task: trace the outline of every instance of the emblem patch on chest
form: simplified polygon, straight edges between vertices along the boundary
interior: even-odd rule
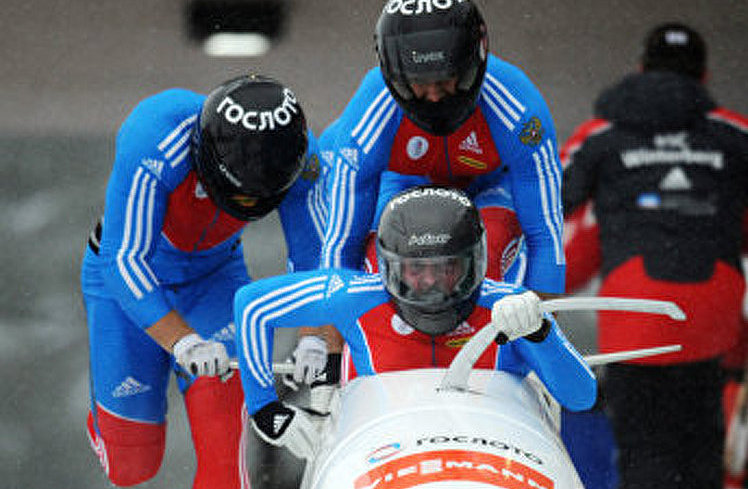
[[[407,153],[410,159],[417,160],[423,157],[427,153],[429,148],[429,144],[427,139],[421,136],[413,136],[408,142],[406,148]]]
[[[415,329],[404,321],[398,314],[394,314],[391,319],[391,327],[397,334],[405,336],[414,333]]]

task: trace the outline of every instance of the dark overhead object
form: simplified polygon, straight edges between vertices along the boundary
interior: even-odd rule
[[[287,6],[284,0],[186,0],[186,15],[188,34],[191,39],[202,41],[213,34],[224,33],[258,33],[273,39],[281,33]]]

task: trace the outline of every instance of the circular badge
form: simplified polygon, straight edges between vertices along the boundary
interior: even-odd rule
[[[408,141],[407,146],[407,154],[411,159],[416,160],[422,158],[427,152],[429,148],[429,144],[427,139],[421,136],[414,136]]]
[[[394,331],[399,334],[404,336],[411,334],[416,330],[412,326],[408,325],[399,315],[396,314],[392,316],[391,322],[391,326]]]

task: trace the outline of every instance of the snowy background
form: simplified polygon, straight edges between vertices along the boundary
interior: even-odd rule
[[[378,0],[287,0],[289,8],[283,35],[264,58],[209,58],[185,33],[184,0],[30,0],[4,2],[0,27],[0,253],[0,486],[10,489],[110,488],[86,440],[84,423],[88,402],[86,329],[78,282],[80,259],[88,231],[102,209],[106,181],[111,162],[115,131],[132,106],[144,97],[168,87],[179,86],[205,92],[223,80],[249,70],[271,74],[293,87],[305,108],[312,127],[318,134],[341,110],[368,68],[376,62],[372,46],[372,32],[381,4]],[[523,68],[544,93],[554,116],[560,142],[567,138],[575,125],[589,116],[592,99],[605,87],[636,66],[642,37],[653,24],[668,20],[683,20],[702,32],[710,46],[710,89],[720,103],[748,114],[746,50],[748,46],[748,3],[744,0],[664,0],[534,1],[479,0],[489,25],[492,51]],[[177,397],[172,396],[166,457],[159,475],[142,488],[189,488],[194,466],[183,408]],[[285,258],[277,252],[281,236],[273,216],[252,226],[246,236],[249,266],[256,278],[280,272]],[[571,338],[585,353],[593,350],[588,318],[575,328],[573,320],[565,323]],[[270,465],[276,453],[263,461]]]

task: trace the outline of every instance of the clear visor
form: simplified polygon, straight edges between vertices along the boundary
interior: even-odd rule
[[[418,258],[412,257],[402,257],[380,249],[380,267],[387,290],[399,300],[426,310],[439,310],[464,300],[472,294],[481,282],[485,271],[485,258],[480,256],[483,247],[476,245],[457,255]]]

